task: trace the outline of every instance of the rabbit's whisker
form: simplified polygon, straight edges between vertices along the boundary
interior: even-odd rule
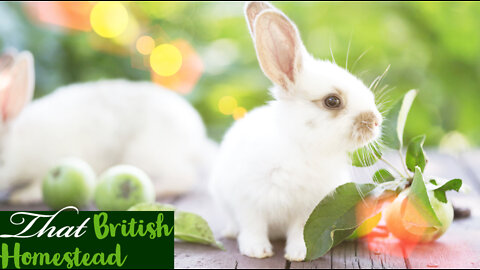
[[[349,55],[351,44],[353,34],[353,30],[351,34],[350,33],[350,38],[347,49],[346,58],[346,63],[345,68],[348,72],[348,65]]]
[[[374,92],[390,68],[390,65],[388,65],[385,70],[380,76],[376,77],[372,83],[370,84],[369,89],[371,89],[373,93]],[[372,88],[373,86],[373,90]]]
[[[329,42],[330,51],[333,63],[336,64],[336,63],[333,52],[331,44],[331,39]]]
[[[368,49],[367,49],[361,54],[360,55],[355,61],[353,64],[351,69],[352,71],[353,72],[356,66],[359,61],[370,49],[369,47]],[[360,75],[361,74],[357,75],[360,76]]]

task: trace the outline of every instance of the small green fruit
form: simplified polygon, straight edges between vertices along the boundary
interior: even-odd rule
[[[155,200],[155,193],[153,183],[146,173],[136,167],[128,165],[119,165],[109,169],[101,176],[95,192],[95,203],[98,208],[103,211],[123,211],[128,209],[131,207],[140,203],[153,203]]]
[[[84,161],[76,158],[70,158],[62,161],[56,166],[49,171],[43,180],[43,184],[42,189],[44,202],[50,207],[55,210],[61,209],[67,206],[75,206],[79,208],[86,206],[91,200],[95,186],[95,174],[92,168]]]
[[[399,194],[397,198],[393,202],[385,211],[386,223],[388,229],[394,236],[406,242],[423,243],[434,241],[446,232],[453,220],[453,205],[449,202],[443,203],[438,200],[430,190],[428,193],[428,197],[433,209],[442,225],[438,228],[427,225],[420,215],[416,224],[422,224],[422,226],[406,228],[402,219],[402,209],[405,209],[405,204],[408,203],[408,189],[407,189]]]
[[[129,208],[128,211],[175,211],[176,208],[172,205],[168,204],[154,203],[139,203],[141,204],[137,204]]]

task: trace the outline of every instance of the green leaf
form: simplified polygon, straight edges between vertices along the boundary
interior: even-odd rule
[[[352,165],[356,167],[367,167],[371,166],[377,162],[379,158],[381,158],[382,154],[379,149],[380,149],[379,145],[375,143],[374,143],[367,145],[356,150],[352,153],[350,153],[350,156],[352,161]]]
[[[391,181],[395,180],[395,178],[388,170],[384,169],[379,169],[379,170],[375,172],[372,178],[375,183],[382,183]]]
[[[175,216],[175,228],[174,230],[175,238],[188,242],[210,245],[213,245],[223,250],[225,249],[222,244],[216,240],[206,220],[200,216],[193,213],[178,211]]]
[[[152,203],[141,203],[132,207],[127,211],[175,211],[174,227],[174,234],[175,238],[188,242],[210,245],[213,245],[223,250],[225,250],[222,244],[215,240],[214,236],[206,220],[205,220],[200,216],[193,213],[180,211],[176,211],[174,206],[168,204]]]
[[[403,145],[403,134],[406,121],[409,111],[414,100],[416,96],[417,92],[416,90],[410,90],[404,95],[403,99],[396,102],[388,112],[382,126],[384,144],[388,147],[394,149],[401,149]]]
[[[377,226],[380,221],[382,217],[382,213],[381,212],[376,215],[364,221],[347,239],[351,240],[360,238],[365,236],[372,232],[375,227]]]
[[[361,223],[378,213],[371,213],[371,215],[365,215],[357,213],[357,206],[362,202],[366,195],[370,193],[377,186],[373,184],[365,184],[347,183],[336,188],[332,194],[325,197],[316,207],[308,219],[304,228],[304,237],[307,250],[306,260],[312,260],[324,255],[333,247],[351,235]]]
[[[437,199],[443,203],[447,203],[447,200],[445,192],[447,191],[454,190],[458,192],[460,189],[462,185],[462,180],[460,179],[454,179],[446,182],[446,183],[439,187],[435,189],[434,190],[434,195]]]
[[[423,172],[427,162],[426,155],[423,149],[423,147],[425,140],[426,136],[424,135],[419,135],[421,136],[414,137],[410,142],[408,145],[406,155],[405,161],[406,163],[407,169],[413,172],[415,171],[415,167],[418,166],[421,170]]]
[[[406,203],[403,210],[403,219],[404,225],[407,230],[415,228],[427,228],[438,229],[442,224],[438,218],[433,208],[429,199],[426,187],[421,170],[418,166],[415,168],[415,172],[412,184],[408,192]]]

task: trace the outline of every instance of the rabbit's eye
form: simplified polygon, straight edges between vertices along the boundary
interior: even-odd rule
[[[334,95],[332,95],[325,98],[324,103],[327,108],[336,109],[340,107],[341,106],[341,102],[340,98]]]

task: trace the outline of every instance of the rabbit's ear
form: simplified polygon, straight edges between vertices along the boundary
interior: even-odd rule
[[[254,33],[254,24],[255,20],[259,13],[265,10],[270,9],[275,9],[272,5],[267,2],[259,1],[253,1],[251,2],[246,2],[245,7],[245,14],[248,26],[250,33],[252,36],[252,38],[255,38]]]
[[[0,56],[0,75],[4,72],[10,69],[13,65],[15,60],[16,52],[11,50],[7,51],[6,51],[1,55]],[[0,84],[0,85],[4,85],[2,84]]]
[[[297,74],[301,71],[303,60],[303,44],[298,33],[296,26],[283,14],[276,10],[270,10],[268,9],[261,12],[254,21],[255,45],[259,62],[263,71],[270,80],[276,84],[283,87],[285,91],[289,92],[296,81]]]
[[[34,73],[34,61],[31,53],[26,51],[16,55],[13,63],[11,66],[1,70],[0,77],[2,81],[0,91],[0,104],[1,114],[3,122],[7,122],[16,117],[31,100],[33,96],[35,76]],[[1,60],[8,60],[8,57]]]

